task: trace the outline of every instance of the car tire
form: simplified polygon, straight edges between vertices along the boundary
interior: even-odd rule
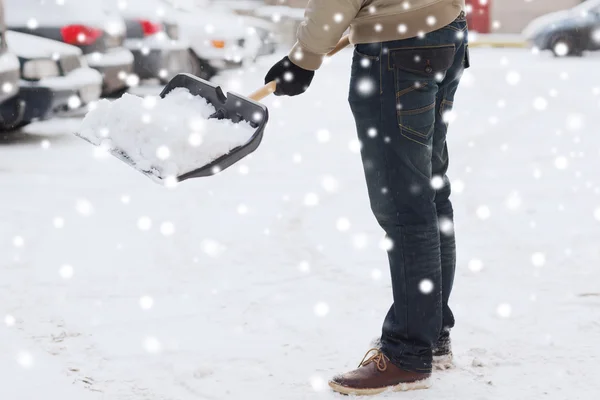
[[[577,43],[574,37],[567,35],[561,35],[553,38],[550,45],[550,48],[553,53],[555,57],[578,56],[583,56],[583,51]]]
[[[191,50],[189,52],[189,72],[194,75],[200,78],[205,80],[209,80],[217,74],[217,70],[213,67],[205,60],[199,57]]]

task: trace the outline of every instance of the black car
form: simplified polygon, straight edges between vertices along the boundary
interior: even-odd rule
[[[18,125],[22,120],[25,109],[25,105],[24,101],[18,98],[19,86],[19,75],[20,65],[17,56],[9,51],[6,43],[3,4],[0,0],[0,131],[10,130]]]
[[[600,50],[600,0],[588,0],[574,8],[545,15],[536,19],[530,23],[523,33],[525,37],[531,45],[541,50],[551,50],[557,57],[582,55],[584,51],[591,51]]]
[[[62,42],[79,47],[83,52],[88,65],[101,73],[103,77],[103,95],[124,91],[130,83],[137,83],[132,75],[134,58],[131,52],[123,46],[126,32],[125,21],[118,15],[106,12],[100,4],[94,1],[68,1],[64,2],[33,0],[5,0],[7,27],[11,30],[38,36]]]

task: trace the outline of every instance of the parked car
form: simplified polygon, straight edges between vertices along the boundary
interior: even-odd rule
[[[534,46],[541,50],[550,50],[557,56],[580,56],[587,50],[600,50],[600,0],[587,0],[581,4],[568,10],[551,13],[540,17],[531,22],[523,32],[526,39]]]
[[[25,102],[25,110],[20,125],[24,125],[33,121],[46,119],[56,116],[65,115],[80,110],[88,104],[99,99],[102,86],[102,75],[96,70],[88,67],[82,52],[79,48],[56,41],[14,31],[6,31],[5,35],[8,48],[17,55],[20,65],[19,99]]]
[[[4,131],[12,129],[18,125],[22,120],[25,109],[25,104],[23,100],[19,99],[17,95],[19,91],[19,77],[20,65],[17,56],[9,51],[6,43],[5,36],[6,29],[4,21],[4,9],[2,1],[0,0],[0,131]]]
[[[158,9],[171,20],[176,21],[179,27],[181,37],[190,43],[190,51],[193,56],[194,68],[192,73],[207,79],[219,70],[239,66],[245,62],[251,62],[258,57],[261,46],[261,39],[254,27],[248,24],[244,17],[211,7],[207,2],[196,2],[196,0],[158,0]],[[153,3],[156,0],[148,0]]]
[[[103,76],[103,95],[125,91],[129,83],[136,83],[134,79],[130,79],[134,60],[133,54],[123,46],[126,28],[124,20],[117,14],[107,13],[99,3],[92,1],[73,1],[5,0],[6,10],[6,20],[9,29],[55,40],[79,47],[83,52],[89,66],[99,71]]]
[[[126,27],[126,37],[123,45],[134,54],[134,72],[141,79],[158,78],[164,83],[180,72],[189,72],[191,67],[188,52],[188,44],[179,39],[178,27],[176,21],[172,21],[166,15],[161,15],[158,2],[152,6],[152,1],[146,0],[129,0],[125,3],[121,0],[99,0],[109,12],[118,12],[125,19]]]

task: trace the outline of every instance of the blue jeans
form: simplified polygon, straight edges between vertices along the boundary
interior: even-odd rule
[[[432,368],[432,347],[441,335],[454,326],[454,318],[448,304],[455,273],[456,256],[452,205],[450,201],[451,185],[446,173],[449,163],[446,136],[455,94],[464,68],[468,67],[467,22],[462,13],[453,23],[424,37],[381,43],[355,45],[349,99],[362,147],[362,158],[372,210],[378,222],[385,232],[391,246],[388,252],[394,301],[384,321],[381,340],[382,350],[398,367],[411,371],[430,372]]]

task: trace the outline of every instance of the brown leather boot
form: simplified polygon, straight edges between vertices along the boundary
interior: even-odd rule
[[[335,391],[343,394],[352,395],[375,395],[389,390],[396,391],[404,391],[429,388],[431,385],[429,379],[431,375],[430,373],[411,372],[400,369],[390,362],[390,359],[382,353],[380,349],[375,348],[368,351],[357,369],[353,371],[334,377],[328,384]],[[371,357],[367,357],[372,353]]]

